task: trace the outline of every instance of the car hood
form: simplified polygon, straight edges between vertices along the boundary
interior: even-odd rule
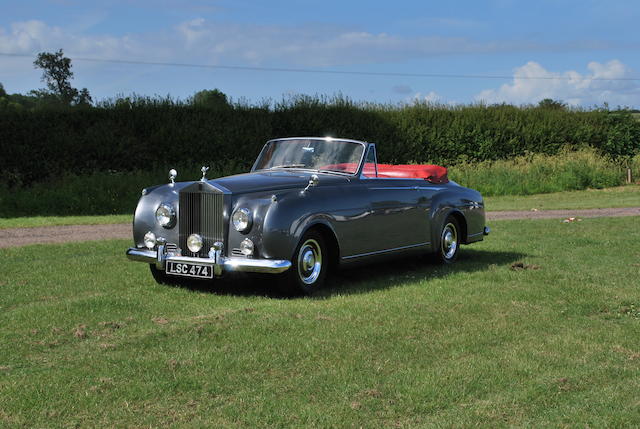
[[[261,171],[230,176],[209,180],[209,183],[214,185],[218,184],[235,194],[265,191],[274,191],[295,188],[303,189],[307,184],[313,172],[291,171]],[[316,173],[319,178],[319,186],[332,185],[337,185],[349,182],[350,178],[338,175],[322,173]]]

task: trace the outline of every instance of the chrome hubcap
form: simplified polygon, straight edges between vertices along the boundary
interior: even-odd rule
[[[298,254],[298,271],[301,281],[306,284],[313,284],[318,278],[321,272],[322,266],[322,254],[320,246],[316,240],[308,239],[302,245]]]
[[[455,254],[458,246],[458,242],[457,231],[455,227],[452,223],[448,223],[443,229],[441,240],[441,248],[442,254],[445,259],[451,259]]]

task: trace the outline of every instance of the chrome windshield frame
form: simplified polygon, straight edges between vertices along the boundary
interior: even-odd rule
[[[361,145],[363,149],[356,171],[354,173],[328,170],[320,170],[309,168],[287,168],[282,170],[303,171],[316,172],[330,174],[338,174],[350,177],[359,177],[363,169],[364,162],[370,143],[350,139],[326,137],[291,137],[287,138],[280,138],[268,140],[263,147],[260,152],[250,171],[252,172],[261,171],[273,171],[270,169],[257,169],[257,165],[268,145],[273,142],[284,141],[309,140],[326,141],[352,143]]]

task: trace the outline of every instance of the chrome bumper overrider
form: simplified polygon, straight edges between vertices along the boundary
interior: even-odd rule
[[[253,259],[243,258],[227,258],[219,254],[219,252],[210,252],[209,258],[178,256],[165,253],[164,246],[160,245],[157,251],[137,248],[129,248],[126,252],[126,256],[133,261],[155,264],[158,269],[165,270],[165,265],[166,261],[191,263],[212,267],[216,277],[227,271],[262,273],[281,273],[289,269],[291,265],[291,261],[283,260]]]

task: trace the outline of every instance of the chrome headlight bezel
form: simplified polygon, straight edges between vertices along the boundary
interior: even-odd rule
[[[173,228],[176,224],[177,217],[175,209],[173,205],[169,203],[164,202],[159,205],[155,212],[156,222],[161,226],[167,229]]]
[[[251,212],[248,208],[240,208],[235,211],[232,216],[232,222],[234,227],[238,232],[245,233],[251,230],[253,218]]]

